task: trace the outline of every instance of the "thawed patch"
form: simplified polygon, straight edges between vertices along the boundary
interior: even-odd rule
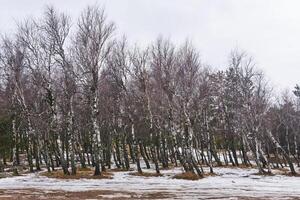
[[[148,172],[143,172],[141,173],[137,172],[133,172],[128,174],[134,176],[150,177],[158,177],[163,176],[163,175],[159,173],[158,175],[158,173]]]
[[[77,175],[65,175],[62,170],[58,170],[50,172],[43,172],[39,173],[39,175],[49,177],[47,178],[64,179],[111,179],[112,177],[112,173],[108,172],[102,172],[101,175],[99,175],[95,176],[93,171],[89,168],[84,168],[84,170],[82,169],[78,170],[76,174]]]
[[[173,176],[174,179],[178,179],[189,180],[199,180],[200,178],[197,174],[190,172],[186,172],[178,174],[177,174]]]

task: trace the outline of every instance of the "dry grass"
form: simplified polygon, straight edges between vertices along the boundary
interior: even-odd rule
[[[83,168],[79,168],[76,170],[80,172],[87,171],[93,171],[91,168],[87,167]]]
[[[113,169],[107,169],[107,171],[112,172],[122,172],[129,171],[133,171],[133,169],[129,169],[129,170],[121,168],[115,168]]]
[[[293,174],[290,172],[286,174],[284,174],[284,175],[292,177],[300,177],[300,174],[299,173],[295,174]]]
[[[185,173],[177,174],[174,176],[173,177],[174,179],[178,179],[191,180],[198,180],[202,177],[199,177],[196,173],[190,172],[183,172]]]
[[[0,174],[0,179],[3,178],[12,177],[13,176],[12,173],[2,172]]]
[[[239,164],[240,165],[236,167],[241,168],[254,168],[253,164],[251,167],[251,165]]]
[[[221,168],[230,168],[234,169],[235,168],[248,169],[255,168],[255,167],[252,163],[252,166],[243,164],[239,164],[238,166],[234,166],[230,164],[228,165],[218,166]]]
[[[147,172],[141,172],[143,173],[135,172],[131,172],[133,173],[129,173],[129,175],[137,176],[150,177],[158,177],[162,176],[162,174]]]
[[[204,177],[208,177],[212,176],[212,177],[216,176],[220,176],[218,174],[214,173],[207,173],[202,176]]]
[[[103,173],[99,176],[94,176],[94,171],[90,169],[91,170],[83,170],[85,171],[78,170],[76,174],[77,175],[65,175],[62,170],[53,171],[49,173],[50,172],[44,172],[40,173],[40,175],[45,176],[49,178],[66,179],[79,179],[83,178],[90,179],[112,179],[112,174],[108,172],[101,172]]]
[[[283,172],[288,172],[290,170],[287,168],[274,168],[274,170],[277,170]]]
[[[274,176],[275,174],[267,172],[263,173],[258,173],[260,172],[256,173],[253,173],[253,175],[267,176]]]
[[[168,167],[164,167],[160,166],[160,170],[165,170],[174,169],[175,167],[176,166],[172,163],[168,163]],[[180,167],[180,164],[178,164],[178,167]]]

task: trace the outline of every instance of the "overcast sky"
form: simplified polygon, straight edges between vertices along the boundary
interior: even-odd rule
[[[224,68],[227,63],[229,54],[232,49],[237,48],[247,51],[249,55],[253,56],[259,68],[263,69],[268,78],[278,90],[293,87],[296,83],[300,83],[300,0],[295,0],[97,0],[0,0],[0,33],[12,32],[16,22],[28,16],[40,16],[46,4],[52,4],[61,11],[65,11],[75,19],[83,8],[96,3],[105,6],[108,18],[117,24],[118,32],[126,34],[130,41],[143,44],[150,43],[160,34],[171,39],[176,43],[180,43],[187,38],[191,39],[199,50],[203,62],[217,68]]]

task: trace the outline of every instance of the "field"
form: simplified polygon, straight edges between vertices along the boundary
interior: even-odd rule
[[[250,168],[235,168],[227,167],[225,168],[214,168],[215,175],[211,176],[207,176],[199,180],[188,180],[174,179],[174,175],[182,173],[182,168],[175,168],[161,171],[162,176],[154,177],[134,176],[132,172],[120,171],[112,172],[112,179],[67,179],[49,178],[44,176],[40,173],[30,174],[0,179],[0,199],[14,200],[19,199],[84,199],[88,200],[95,199],[300,199],[300,178],[284,175],[284,171],[274,170],[276,175],[268,176],[256,175],[257,170]],[[145,172],[153,172],[155,171],[144,169]],[[203,169],[208,172],[207,168]]]

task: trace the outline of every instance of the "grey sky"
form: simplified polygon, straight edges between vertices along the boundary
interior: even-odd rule
[[[145,44],[151,42],[160,34],[170,38],[176,43],[182,42],[187,38],[191,39],[200,51],[202,60],[206,63],[218,68],[226,66],[229,52],[233,49],[237,47],[248,52],[250,55],[254,57],[258,67],[263,69],[269,79],[277,89],[292,88],[297,82],[300,83],[300,6],[300,1],[296,0],[97,0],[0,0],[0,32],[7,32],[13,30],[15,21],[23,18],[27,16],[39,16],[42,12],[45,5],[52,4],[60,10],[68,12],[74,19],[86,5],[98,3],[100,5],[105,5],[108,18],[116,22],[119,33],[123,33],[127,35],[130,41]]]

